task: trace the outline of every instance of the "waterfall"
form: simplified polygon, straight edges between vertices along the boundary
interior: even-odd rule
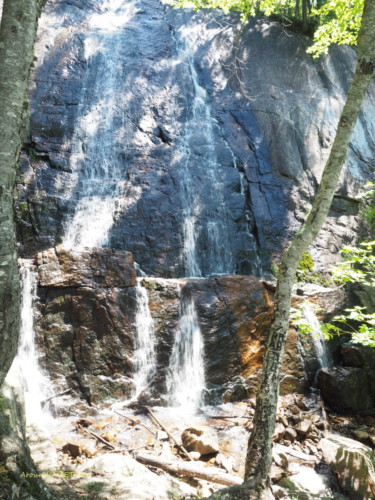
[[[321,368],[328,367],[332,364],[324,335],[320,327],[320,323],[311,305],[306,302],[303,305],[303,314],[308,324],[311,329],[311,335],[314,345],[315,352]]]
[[[194,63],[193,52],[194,40],[190,40],[188,34],[181,33],[176,41],[177,47],[177,61],[183,65],[192,89],[192,101],[186,112],[185,126],[176,149],[175,163],[180,172],[180,187],[183,206],[183,257],[186,277],[199,277],[217,274],[228,274],[233,273],[235,269],[233,256],[231,248],[231,242],[228,238],[230,221],[228,210],[224,198],[224,173],[217,159],[215,131],[220,138],[220,132],[218,124],[212,115],[208,96],[206,91],[199,82],[198,76]],[[193,143],[198,140],[201,145],[200,170],[199,179],[194,179],[194,163],[197,159],[192,156]],[[199,240],[203,230],[206,230],[207,248],[199,248]],[[202,221],[204,217],[208,220],[206,227],[202,228]],[[232,154],[227,144],[228,156]],[[198,182],[202,187],[198,194]]]
[[[135,337],[135,346],[134,357],[136,370],[133,379],[135,386],[135,390],[133,398],[136,399],[148,386],[156,370],[156,341],[154,333],[154,329],[153,320],[150,312],[147,292],[146,288],[142,286],[141,279],[138,279],[136,291],[137,305],[135,324],[136,328]]]
[[[185,412],[194,412],[203,401],[202,395],[205,388],[204,359],[204,346],[194,302],[191,296],[181,296],[180,303],[180,315],[178,327],[170,361],[168,378],[167,379],[167,386],[170,402],[173,406],[177,406]]]
[[[108,0],[98,6],[98,10],[88,21],[88,27],[84,42],[85,56],[87,66],[82,99],[78,107],[77,123],[72,140],[71,166],[76,179],[76,189],[79,193],[79,200],[72,218],[66,222],[66,228],[63,244],[69,248],[99,247],[108,245],[109,232],[113,224],[115,215],[123,202],[122,197],[125,187],[125,174],[121,155],[122,139],[119,134],[122,124],[118,109],[119,103],[124,93],[121,84],[124,80],[122,58],[124,47],[123,34],[120,29],[130,21],[135,12],[134,3],[121,0]],[[95,81],[95,96],[92,95],[92,81]]]
[[[53,395],[51,383],[43,373],[39,365],[38,359],[39,357],[35,343],[34,316],[33,305],[37,295],[37,276],[33,267],[29,260],[20,260],[21,296],[21,315],[20,336],[17,354],[10,370],[10,378],[18,376],[22,385],[24,392],[26,420],[28,425],[35,425],[39,427],[50,420],[51,416],[43,406],[43,402]]]

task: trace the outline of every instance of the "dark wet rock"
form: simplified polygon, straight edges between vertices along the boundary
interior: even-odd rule
[[[78,253],[71,253],[59,247],[39,254],[38,258],[40,282],[37,320],[38,344],[43,354],[42,362],[57,386],[63,391],[67,385],[90,402],[112,396],[131,396],[133,389],[132,377],[135,369],[133,355],[136,330],[137,292],[132,284],[134,270],[130,265],[131,257],[127,253],[101,249]],[[156,371],[151,383],[137,399],[140,404],[168,404],[166,380],[175,337],[179,327],[181,296],[190,295],[195,304],[204,344],[206,391],[204,396],[206,403],[243,400],[256,393],[268,329],[272,319],[272,299],[262,282],[255,277],[236,275],[197,280],[169,280],[157,278],[141,278],[140,285],[146,288],[156,341]],[[288,353],[283,362],[281,387],[283,393],[302,392],[306,386],[306,379],[300,357],[295,357],[298,341],[295,331],[291,330],[288,339]]]
[[[365,371],[359,368],[335,367],[331,368],[324,368],[319,371],[318,376],[318,382],[324,402],[335,411],[346,413],[353,413],[363,411],[372,407],[373,403],[371,396],[368,379]]]
[[[132,388],[130,377],[134,370],[132,361],[134,322],[136,307],[136,299],[135,290],[136,278],[132,255],[127,252],[116,251],[109,249],[92,249],[80,252],[67,250],[61,247],[57,247],[39,253],[36,258],[39,278],[37,329],[39,346],[43,354],[42,362],[55,384],[56,388],[65,389],[66,384],[90,403],[111,396],[130,396]]]
[[[306,39],[294,33],[287,33],[281,24],[254,18],[245,26],[236,55],[232,51],[236,17],[229,24],[224,14],[217,14],[219,23],[209,14],[172,9],[153,0],[143,0],[141,8],[129,13],[130,17],[113,35],[119,55],[118,71],[120,76],[115,92],[117,109],[114,130],[121,135],[111,151],[127,183],[110,235],[110,246],[131,251],[142,269],[148,274],[170,277],[184,275],[183,250],[184,193],[181,182],[182,169],[178,149],[185,146],[186,124],[195,94],[191,68],[181,61],[181,27],[187,26],[192,39],[192,61],[199,83],[206,92],[211,123],[212,145],[189,129],[189,170],[200,219],[196,227],[199,264],[205,276],[213,271],[208,259],[209,236],[208,223],[220,204],[211,196],[212,180],[206,170],[208,151],[216,151],[215,169],[227,210],[225,246],[233,253],[233,271],[244,274],[268,273],[271,259],[278,259],[285,244],[299,227],[310,204],[328,154],[355,63],[355,51],[347,47],[334,48],[316,64],[305,52]],[[79,199],[85,172],[74,169],[74,155],[86,145],[89,132],[77,131],[82,119],[102,104],[95,85],[106,58],[99,49],[90,54],[90,22],[101,12],[97,2],[55,2],[47,5],[41,18],[36,51],[36,61],[31,80],[31,120],[30,135],[24,151],[18,180],[16,209],[21,249],[24,257],[60,243]],[[361,225],[357,195],[363,180],[370,177],[369,166],[374,156],[372,119],[374,112],[374,93],[370,91],[348,153],[347,162],[327,222],[311,250],[316,268],[322,269],[334,261],[343,243],[354,241]],[[236,79],[233,67],[238,62],[241,68],[241,83]],[[224,31],[220,26],[221,20],[228,27]]]
[[[351,499],[356,500],[370,500],[375,498],[375,461],[373,451],[368,447],[354,440],[337,435],[331,435],[321,440],[319,445],[323,453],[324,460],[337,475],[341,488],[349,493]]]
[[[363,355],[360,348],[358,346],[350,344],[344,344],[341,348],[341,354],[343,361],[344,366],[362,368],[365,362]]]

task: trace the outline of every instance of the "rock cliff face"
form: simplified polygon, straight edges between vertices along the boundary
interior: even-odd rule
[[[83,201],[90,203],[92,173],[111,165],[112,171],[105,179],[113,198],[113,219],[106,226],[108,246],[133,252],[136,261],[148,275],[175,277],[190,275],[186,259],[189,226],[193,231],[197,265],[203,277],[216,272],[260,275],[269,273],[270,259],[279,256],[285,244],[299,227],[310,204],[334,135],[335,128],[355,62],[355,52],[348,48],[333,49],[330,55],[315,63],[304,53],[308,41],[273,22],[258,19],[249,21],[238,45],[234,45],[236,20],[217,13],[194,13],[170,8],[153,0],[129,2],[111,12],[105,3],[92,0],[71,1],[59,0],[47,3],[41,20],[31,92],[31,130],[19,177],[17,210],[20,246],[25,256],[60,243],[67,235]],[[370,92],[352,141],[345,170],[328,220],[312,251],[316,266],[331,262],[342,245],[353,241],[359,226],[357,194],[360,180],[369,176],[374,150],[374,130],[370,122],[375,110],[374,94]],[[82,226],[83,246],[92,246],[92,238]],[[223,262],[223,266],[212,265],[213,260]]]
[[[180,325],[182,300],[192,299],[197,315],[197,324],[201,332],[204,354],[205,402],[235,401],[255,396],[269,326],[272,320],[273,304],[273,291],[271,286],[254,277],[234,275],[203,279],[181,279],[139,278],[137,283],[131,254],[106,248],[80,252],[57,247],[39,253],[35,259],[39,283],[36,322],[38,345],[43,354],[42,363],[60,393],[70,388],[74,394],[92,403],[108,398],[129,399],[135,395],[135,375],[137,371],[135,351],[137,339],[146,325],[137,319],[140,310],[138,286],[146,290],[155,344],[154,360],[155,368],[149,383],[138,396],[137,400],[165,404],[170,403],[167,380],[171,370],[172,351]],[[305,337],[301,343],[295,330],[291,328],[288,335],[281,378],[281,393],[303,392],[310,386],[306,373],[314,374],[319,367],[311,340]],[[336,305],[331,305],[329,314],[341,305],[336,292],[312,292],[310,299],[321,306],[329,304],[333,293]],[[294,306],[306,298],[294,297]]]
[[[266,333],[272,317],[272,293],[259,278],[271,276],[271,260],[279,258],[283,249],[303,221],[321,175],[355,63],[355,52],[347,48],[333,49],[331,55],[315,63],[305,53],[307,39],[287,31],[278,23],[253,18],[246,26],[239,42],[234,41],[239,19],[214,12],[199,13],[173,9],[155,0],[104,2],[97,0],[48,0],[41,19],[30,93],[30,134],[22,156],[16,205],[20,253],[25,257],[36,258],[39,279],[38,340],[44,355],[44,365],[62,390],[68,386],[91,402],[110,396],[129,398],[134,394],[135,346],[139,286],[146,287],[155,338],[156,369],[140,398],[167,403],[167,383],[174,343],[179,326],[181,296],[193,299],[205,352],[206,401],[235,400],[254,394]],[[374,146],[374,93],[370,93],[353,137],[345,169],[327,223],[311,250],[317,270],[334,261],[341,246],[354,241],[360,228],[358,195],[361,181],[370,177]],[[306,388],[303,355],[294,329],[290,332],[283,371],[282,392]]]

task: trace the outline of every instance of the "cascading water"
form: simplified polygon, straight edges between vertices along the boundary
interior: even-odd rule
[[[180,318],[170,362],[169,373],[167,380],[167,386],[170,402],[173,406],[177,406],[184,412],[190,413],[195,411],[203,401],[202,397],[205,386],[204,361],[204,346],[194,302],[191,296],[181,294],[180,301]]]
[[[154,326],[152,317],[150,312],[147,292],[146,288],[142,286],[141,279],[138,279],[136,291],[137,305],[135,324],[136,328],[134,357],[136,370],[133,379],[135,385],[135,389],[133,399],[136,399],[148,386],[151,381],[156,369],[156,341],[154,333]]]
[[[320,323],[312,307],[306,302],[303,305],[303,314],[308,324],[311,329],[311,336],[314,344],[315,352],[321,368],[328,367],[332,364],[324,335],[320,327]]]
[[[21,316],[20,339],[17,354],[14,360],[8,376],[12,379],[15,375],[19,377],[24,391],[25,403],[25,411],[27,424],[39,427],[52,419],[51,415],[44,406],[43,402],[50,398],[53,394],[51,383],[41,370],[38,360],[39,356],[35,344],[35,337],[33,304],[36,298],[37,286],[37,276],[33,267],[29,260],[20,260],[21,296]]]
[[[192,90],[192,100],[188,109],[183,132],[176,150],[175,164],[181,173],[180,181],[181,197],[183,205],[183,236],[184,240],[183,257],[186,277],[199,277],[217,274],[229,274],[234,272],[235,268],[228,228],[230,223],[230,218],[224,199],[223,173],[220,168],[216,152],[215,131],[220,135],[218,124],[212,116],[207,91],[200,85],[194,62],[192,46],[194,42],[188,36],[182,30],[177,41],[177,61],[183,65],[188,74]],[[193,161],[197,161],[192,156],[192,144],[198,139],[201,146],[201,163],[200,182],[203,190],[198,194],[194,188],[197,184],[197,179],[193,179]],[[200,249],[198,243],[203,229],[201,225],[204,214],[208,222],[205,229],[207,233],[207,249]]]
[[[124,167],[120,152],[122,139],[118,135],[122,124],[118,110],[119,101],[124,92],[121,88],[124,69],[121,56],[124,49],[123,34],[120,29],[129,22],[135,12],[134,3],[121,0],[107,0],[98,7],[99,11],[89,18],[84,44],[87,66],[83,97],[78,110],[78,122],[72,140],[72,168],[77,180],[76,188],[79,192],[80,198],[72,218],[68,221],[63,243],[67,248],[99,247],[108,245],[109,232],[113,224],[115,213],[122,203],[121,196],[124,192],[125,178]],[[93,105],[92,81],[95,81],[95,91],[98,100]]]

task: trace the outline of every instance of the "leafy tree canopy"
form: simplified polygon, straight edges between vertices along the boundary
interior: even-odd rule
[[[231,10],[241,12],[243,22],[250,16],[261,14],[266,16],[277,15],[292,20],[301,20],[305,23],[312,23],[316,28],[314,34],[314,44],[307,50],[315,58],[322,54],[327,52],[328,48],[332,43],[343,44],[355,44],[361,22],[364,0],[263,0],[171,0],[172,4],[179,7],[192,7],[196,9],[220,9],[227,13]]]

